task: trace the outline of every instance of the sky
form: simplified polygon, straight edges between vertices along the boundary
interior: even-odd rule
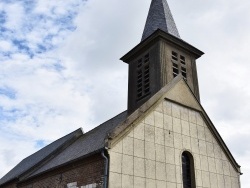
[[[57,139],[81,127],[86,132],[126,109],[127,99],[127,65],[118,59],[140,42],[150,3],[150,0],[106,0],[0,0],[0,178],[24,158]],[[201,103],[237,161],[242,166],[241,170],[244,174],[241,178],[242,188],[250,186],[250,125],[250,86],[248,80],[250,65],[250,21],[250,0],[215,0],[192,0],[188,1],[178,0],[168,0],[173,16],[182,39],[206,53],[197,61]]]

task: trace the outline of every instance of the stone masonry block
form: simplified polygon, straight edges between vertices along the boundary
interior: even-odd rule
[[[164,137],[164,129],[159,128],[155,128],[155,143],[157,144],[164,145],[165,144]]]
[[[133,187],[134,177],[133,176],[125,175],[123,173],[122,178],[122,188],[129,188]]]
[[[176,166],[172,164],[166,164],[166,171],[167,179],[166,180],[170,182],[176,182]]]
[[[201,170],[208,171],[208,158],[205,156],[200,155],[201,169]]]
[[[196,154],[194,154],[193,158],[194,156],[194,163],[196,164],[194,164],[196,169],[201,170],[201,164],[200,159],[200,155]]]
[[[144,178],[138,177],[134,177],[134,188],[140,188],[145,187],[146,183],[146,179]]]
[[[178,149],[182,149],[182,138],[181,134],[175,133],[174,134],[174,147]]]
[[[205,140],[205,128],[199,125],[197,125],[198,139],[206,141]]]
[[[181,120],[177,118],[173,118],[173,130],[176,134],[177,133],[181,134],[182,133],[181,126]]]
[[[156,181],[153,179],[146,179],[146,188],[156,188]]]
[[[176,182],[180,184],[181,182],[182,184],[182,177],[181,170],[181,166],[176,166]]]
[[[198,170],[195,171],[196,177],[196,186],[201,187],[202,185],[202,171]]]
[[[224,176],[225,183],[225,187],[228,188],[234,188],[230,185],[232,185],[231,178],[230,176]]]
[[[154,126],[149,125],[145,124],[145,140],[150,142],[154,142],[155,134]]]
[[[191,150],[191,144],[190,137],[188,136],[182,136],[183,146],[183,148],[187,150]]]
[[[141,177],[145,177],[145,159],[134,157],[134,175],[137,176]]]
[[[230,176],[230,171],[229,164],[230,166],[229,162],[225,161],[221,162],[223,163],[223,171],[224,175]]]
[[[190,136],[190,129],[189,122],[184,120],[181,120],[182,132],[183,135]]]
[[[187,121],[189,121],[189,116],[188,109],[187,109],[183,107],[179,110],[181,110],[181,119]]]
[[[176,188],[177,184],[176,186],[176,183],[171,182],[167,182],[167,188]]]
[[[210,173],[210,184],[211,188],[217,188],[218,187],[217,176],[215,173]]]
[[[175,164],[175,149],[171,147],[165,147],[166,159],[166,163],[173,164]]]
[[[218,188],[226,188],[228,187],[225,187],[224,180],[224,179],[223,175],[217,174]]]
[[[215,159],[216,169],[217,173],[219,174],[223,174],[223,165],[222,160],[218,159]]]
[[[206,144],[206,142],[202,140],[199,140],[198,144],[199,142],[199,150],[201,155],[207,155]]]
[[[163,117],[163,113],[162,113],[155,111],[154,113],[155,119],[154,117],[155,123],[155,127],[157,127],[163,129],[164,126],[163,125],[164,122]]]
[[[173,118],[171,117],[172,116],[164,115],[164,129],[169,130],[171,130],[172,132],[173,128]]]
[[[152,112],[148,114],[145,119],[145,124],[152,125],[153,127],[155,122],[154,117],[154,113]]]
[[[112,188],[121,188],[122,186],[122,181],[121,174],[110,172],[109,177],[109,187]]]
[[[195,124],[196,124],[196,112],[192,110],[189,110],[189,122]]]
[[[202,179],[203,187],[210,187],[210,179],[209,172],[203,171],[202,172]]]
[[[121,141],[117,143],[112,149],[112,151],[118,153],[122,153],[122,148],[123,150],[122,146],[122,142]]]
[[[146,143],[142,140],[134,139],[134,156],[138,157],[143,158],[145,157],[144,153],[145,149],[144,148],[144,143]]]
[[[165,163],[165,147],[162,145],[155,144],[156,154],[156,161],[163,162]]]
[[[159,180],[163,180],[163,182],[166,178],[166,174],[165,163],[157,162],[156,163],[156,179]]]
[[[182,151],[178,149],[175,149],[175,163],[173,164],[177,165],[181,165],[181,156],[182,152],[181,154]]]
[[[181,118],[180,111],[180,106],[175,104],[172,104],[172,113],[173,117],[180,119]]]
[[[156,181],[157,185],[157,188],[160,187],[165,188],[166,187],[166,183],[167,182],[158,180]]]
[[[197,124],[203,126],[204,124],[203,119],[199,113],[196,113],[196,118]]]
[[[171,116],[172,114],[172,104],[168,101],[164,101],[163,104],[163,108],[164,114],[169,115]]]
[[[208,157],[208,161],[209,169],[210,172],[216,173],[216,168],[215,159],[210,157]]]
[[[163,102],[159,104],[158,104],[156,108],[155,107],[155,111],[162,113],[163,113]]]
[[[213,136],[210,130],[206,127],[205,128],[205,133],[206,141],[212,143],[213,143]]]
[[[148,160],[146,159],[145,163],[146,161],[146,178],[155,179],[156,177],[155,173],[156,175],[156,162],[154,161]]]
[[[122,173],[124,174],[131,175],[135,174],[133,172],[134,165],[133,164],[134,160],[132,159],[135,157],[127,155],[123,155],[122,160]]]
[[[142,140],[146,139],[144,137],[144,123],[141,123],[137,125],[134,129],[134,138]]]
[[[218,144],[214,144],[214,150],[215,158],[220,159],[222,159],[221,149],[219,145]]]
[[[155,144],[154,143],[145,141],[145,157],[146,159],[155,160]]]
[[[123,140],[123,154],[132,155],[133,155],[133,138],[129,137],[125,137]]]
[[[110,171],[112,172],[121,173],[122,165],[122,154],[113,152],[110,152]]]
[[[194,138],[198,138],[197,127],[197,125],[192,123],[190,123],[190,136]]]
[[[195,154],[199,154],[199,148],[198,139],[194,138],[191,138],[191,144],[192,152],[197,153]]]
[[[207,155],[210,157],[214,157],[214,151],[213,144],[209,142],[206,142],[207,150]]]
[[[173,132],[166,130],[164,131],[165,135],[164,133],[165,137],[165,146],[174,147],[174,136]]]

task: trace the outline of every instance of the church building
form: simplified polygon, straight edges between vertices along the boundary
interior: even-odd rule
[[[24,159],[0,179],[0,188],[140,188],[240,188],[240,181],[241,169],[200,103],[200,98],[196,64],[196,60],[204,54],[203,52],[181,39],[172,15],[166,0],[152,0],[145,26],[140,43],[121,58],[122,61],[128,64],[129,71],[128,80],[128,103],[127,110],[100,125],[85,134],[81,128],[59,139]]]

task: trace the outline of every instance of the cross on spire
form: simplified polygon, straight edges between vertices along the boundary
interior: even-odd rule
[[[170,9],[166,0],[152,0],[149,11],[143,34],[142,37],[142,41],[148,37],[155,31],[158,29],[160,29],[176,37],[180,38],[180,36],[175,23],[172,15]]]

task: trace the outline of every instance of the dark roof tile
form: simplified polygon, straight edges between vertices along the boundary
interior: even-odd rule
[[[166,0],[152,0],[149,11],[143,34],[142,37],[142,41],[148,37],[158,29],[160,29],[176,37],[180,38],[180,36],[175,23],[172,15],[170,9]]]
[[[70,145],[59,153],[53,158],[45,164],[43,165],[35,171],[31,173],[27,178],[26,176],[27,179],[57,167],[61,166],[70,162],[76,160],[92,153],[101,149],[105,147],[105,139],[108,133],[112,130],[127,118],[127,112],[125,111],[107,121],[90,131],[82,135]]]
[[[24,159],[11,170],[4,176],[0,179],[0,185],[8,182],[15,179],[21,177],[19,176],[26,172],[31,168],[38,164],[42,161],[47,157],[53,153],[59,148],[63,146],[64,144],[70,140],[74,139],[77,136],[75,135],[83,134],[81,129],[77,129],[77,130],[57,140],[45,147],[35,153]]]

